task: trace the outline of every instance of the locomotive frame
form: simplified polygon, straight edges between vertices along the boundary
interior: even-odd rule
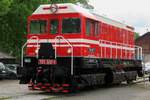
[[[141,63],[142,59],[142,48],[134,45],[134,29],[130,26],[121,23],[104,17],[97,14],[93,12],[90,12],[81,7],[71,4],[58,4],[58,9],[56,13],[50,12],[50,5],[41,5],[28,19],[28,29],[27,42],[23,45],[22,50],[22,58],[20,71],[21,75],[20,83],[25,84],[29,83],[29,88],[41,90],[49,92],[71,92],[82,87],[106,84],[107,85],[115,83],[120,83],[124,81],[130,82],[136,79],[136,76],[142,76],[142,67]],[[36,33],[39,28],[41,33]],[[34,30],[31,31],[32,27]],[[24,48],[26,49],[24,53]]]

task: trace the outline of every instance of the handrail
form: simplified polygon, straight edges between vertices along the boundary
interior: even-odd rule
[[[55,60],[57,57],[57,39],[59,39],[59,43],[60,43],[60,39],[63,39],[71,48],[71,75],[73,75],[74,74],[73,69],[74,67],[73,62],[74,64],[73,59],[73,55],[74,55],[73,51],[73,47],[69,41],[62,36],[56,36],[55,39]]]
[[[100,39],[99,41],[99,45],[101,50],[100,52],[102,54],[100,54],[102,59],[102,57],[106,57],[106,47],[110,48],[111,49],[110,52],[110,58],[112,58],[112,48],[115,48],[112,46],[116,46],[115,50],[116,49],[116,56],[115,54],[116,60],[118,58],[118,54],[117,53],[118,53],[118,49],[122,50],[121,51],[121,57],[119,58],[124,58],[122,57],[123,53],[123,49],[125,49],[125,55],[127,58],[127,54],[130,49],[129,50],[124,48],[134,48],[134,49],[133,53],[134,52],[135,59],[140,60],[142,60],[142,47],[134,45],[131,45],[123,43],[114,42]],[[133,58],[132,57],[132,53],[129,53],[129,59]],[[102,48],[101,44],[108,44],[108,46],[105,46]],[[135,50],[137,50],[137,54],[135,51]],[[103,51],[104,49],[104,53]],[[119,47],[121,48],[118,48]]]
[[[142,47],[139,46],[135,46],[135,47],[137,51],[137,56],[135,56],[135,59],[142,60],[143,59],[142,56]]]
[[[29,38],[29,40],[28,39],[22,47],[21,52],[21,67],[23,67],[23,63],[24,53],[24,49],[28,42],[29,41],[33,39],[35,38],[37,41],[37,51],[39,47],[38,48],[39,43],[39,39],[38,36],[33,36]],[[37,59],[38,57],[38,51],[37,53]]]

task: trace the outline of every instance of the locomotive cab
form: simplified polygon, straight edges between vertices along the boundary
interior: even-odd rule
[[[30,82],[32,78],[32,82],[35,82],[35,80],[39,82],[40,82],[61,83],[67,80],[68,82],[68,79],[63,79],[67,76],[70,76],[72,72],[71,71],[72,62],[71,61],[73,55],[79,55],[80,57],[82,48],[80,45],[78,48],[74,48],[74,50],[72,50],[72,43],[71,43],[66,39],[68,38],[72,39],[77,38],[81,38],[83,37],[82,30],[82,18],[80,14],[79,13],[69,14],[55,14],[51,13],[53,14],[42,15],[32,14],[34,15],[28,17],[28,27],[27,42],[25,50],[25,56],[22,58],[24,59],[22,63],[23,67],[23,75],[20,82],[25,84]],[[74,54],[73,53],[73,51],[77,51]],[[30,66],[34,66],[35,67],[30,67]],[[60,66],[63,65],[65,66]]]
[[[74,38],[81,38],[83,37],[82,30],[82,25],[81,21],[82,19],[79,14],[75,14],[71,15],[70,14],[64,15],[63,14],[57,15],[52,14],[47,16],[43,15],[39,16],[33,15],[28,18],[28,30],[27,39],[30,40],[30,38],[34,37],[35,36],[37,40],[41,40],[38,42],[43,43],[53,43],[52,45],[54,45],[54,39],[56,39],[57,36],[61,36],[65,39],[62,40],[69,38],[73,39]],[[31,41],[30,43],[27,44],[28,48],[26,48],[26,55],[33,56],[37,55],[36,54],[36,50],[35,45],[36,45],[38,41],[35,40],[35,41],[32,42],[33,38]],[[64,52],[64,55],[59,49],[58,53],[60,53],[57,55],[66,56],[67,54],[67,52]],[[79,54],[80,54],[79,50],[78,52],[75,52]],[[57,17],[60,16],[62,17]],[[42,20],[41,18],[42,16]],[[69,54],[68,55],[69,57]]]

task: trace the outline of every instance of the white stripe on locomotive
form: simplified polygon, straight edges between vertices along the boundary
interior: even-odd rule
[[[86,39],[79,39],[75,38],[77,39],[68,39],[69,42],[73,44],[74,47],[91,47],[89,45],[81,44],[84,43],[98,45],[102,47],[112,48],[119,49],[129,50],[133,51],[136,49],[134,47],[122,46],[115,45],[106,43],[100,43],[99,41]],[[47,43],[47,42],[51,43],[55,43],[55,42],[56,41],[56,43],[59,43],[59,42],[62,43],[64,43],[60,45],[62,46],[60,47],[68,47],[68,45],[63,45],[63,44],[67,43],[63,40],[59,40],[61,41],[57,40],[57,41],[55,39],[41,39],[40,38],[39,43]],[[39,41],[32,39],[34,40],[28,40],[28,43],[36,43]],[[31,45],[31,44],[27,47],[37,46],[35,45]],[[80,45],[74,44],[72,43],[77,43]],[[122,44],[125,45],[127,44]]]

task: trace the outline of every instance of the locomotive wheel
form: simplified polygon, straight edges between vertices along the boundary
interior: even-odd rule
[[[127,84],[132,84],[133,80],[127,80]]]
[[[110,69],[106,74],[104,80],[105,81],[105,85],[108,86],[112,84],[113,80],[113,73]]]
[[[80,91],[83,87],[84,84],[82,83],[80,78],[75,78],[75,76],[71,76],[70,79],[71,83],[69,84],[71,84],[70,91],[72,93],[76,93]]]
[[[144,75],[142,71],[138,70],[137,72],[139,77],[143,77],[143,75]]]

